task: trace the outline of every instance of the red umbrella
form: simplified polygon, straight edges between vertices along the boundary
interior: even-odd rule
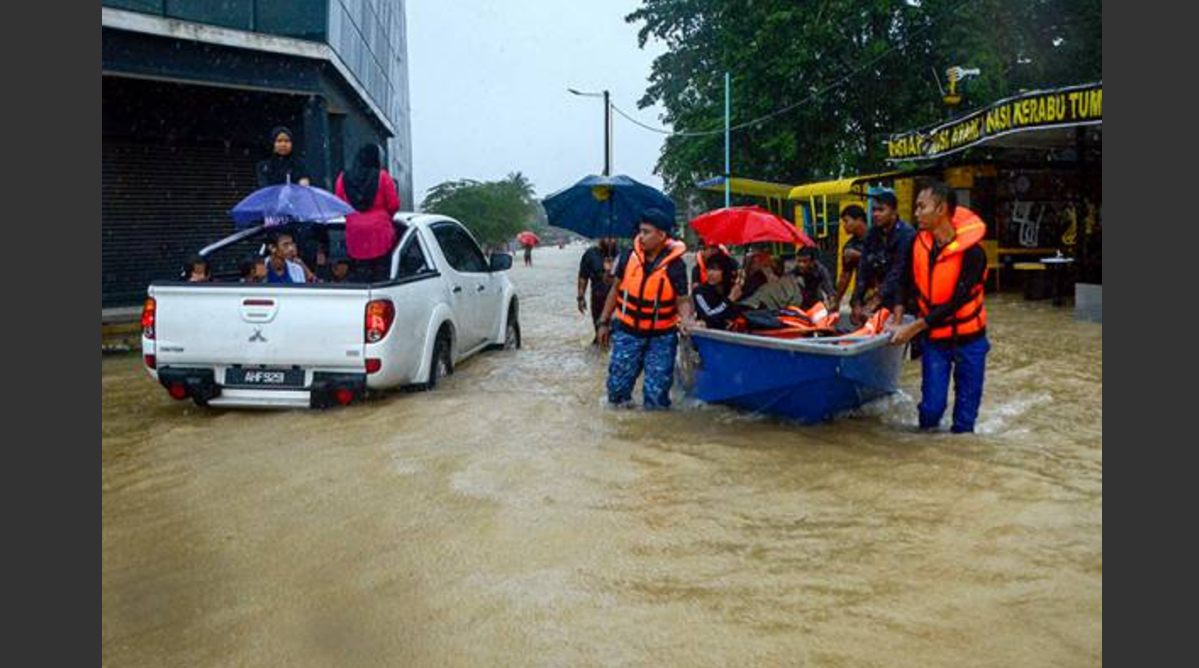
[[[540,243],[539,237],[531,231],[526,230],[517,235],[516,239],[520,244],[530,246],[536,245]]]
[[[815,246],[814,242],[803,232],[790,222],[757,206],[733,207],[718,209],[699,216],[689,223],[707,244],[745,245],[762,242],[775,242],[790,243],[807,246]]]

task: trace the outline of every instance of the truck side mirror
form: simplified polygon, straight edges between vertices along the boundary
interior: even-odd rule
[[[489,268],[490,272],[508,271],[512,267],[513,257],[509,253],[497,252],[490,255]]]

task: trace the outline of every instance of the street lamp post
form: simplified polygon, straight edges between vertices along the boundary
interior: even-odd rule
[[[601,92],[583,92],[569,87],[567,91],[576,96],[593,97],[602,97],[604,101],[604,165],[603,176],[611,176],[612,150],[612,121],[610,97],[610,93],[607,89]]]
[[[731,141],[731,73],[726,70],[724,80],[725,95],[724,134],[725,143],[724,186],[724,206],[728,209],[731,205]]]

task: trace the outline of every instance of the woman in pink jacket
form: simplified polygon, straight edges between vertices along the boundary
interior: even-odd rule
[[[357,212],[346,216],[346,246],[354,268],[355,280],[365,282],[380,282],[390,279],[390,255],[396,242],[396,232],[392,218],[401,206],[395,183],[382,165],[382,151],[376,144],[366,144],[358,152],[353,166],[337,178],[335,192],[338,197],[352,206]]]

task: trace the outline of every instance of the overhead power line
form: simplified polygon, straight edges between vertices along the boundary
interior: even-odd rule
[[[751,120],[740,123],[729,128],[729,132],[734,132],[755,126],[794,110],[839,87],[879,62],[886,57],[898,50],[898,46],[893,45],[868,60],[858,68],[838,78],[829,84],[813,92],[801,100]],[[663,135],[685,137],[700,137],[721,135],[725,133],[724,129],[705,131],[675,131],[650,125],[639,120],[613,103],[612,107],[619,115],[640,128]],[[940,18],[947,17],[975,0],[965,0],[945,10]],[[910,32],[916,35],[928,30],[940,22],[933,21]]]

